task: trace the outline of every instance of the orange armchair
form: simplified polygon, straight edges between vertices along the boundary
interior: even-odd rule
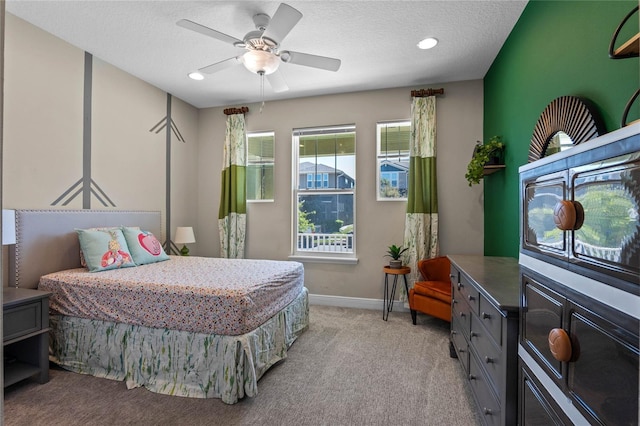
[[[409,302],[413,324],[416,324],[417,311],[439,318],[448,322],[451,322],[451,299],[450,262],[447,257],[442,256],[430,259],[423,259],[418,262],[418,268],[424,280],[415,283],[413,288],[409,290]]]

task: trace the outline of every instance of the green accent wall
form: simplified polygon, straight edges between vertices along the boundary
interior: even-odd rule
[[[605,133],[619,128],[625,106],[640,84],[639,59],[635,58],[613,60],[608,57],[609,44],[615,30],[626,15],[637,5],[639,1],[547,1],[531,0],[527,6],[486,75],[484,81],[484,137],[487,141],[492,135],[501,135],[506,145],[505,170],[484,178],[484,212],[485,224],[484,255],[517,257],[519,252],[519,183],[518,168],[526,163],[533,129],[541,113],[550,102],[558,97],[568,95],[586,98],[593,103],[605,126]],[[616,45],[620,45],[638,31],[638,13],[625,24]],[[628,117],[628,122],[640,118],[640,101],[636,100]]]

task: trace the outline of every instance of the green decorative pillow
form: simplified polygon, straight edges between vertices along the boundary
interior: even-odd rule
[[[164,251],[161,244],[155,236],[150,232],[130,227],[123,227],[121,228],[134,261],[137,265],[141,265],[169,260],[169,256]]]
[[[90,272],[97,272],[111,269],[136,266],[129,251],[124,235],[120,229],[107,229],[101,230],[77,229],[79,240],[81,250],[87,266]]]

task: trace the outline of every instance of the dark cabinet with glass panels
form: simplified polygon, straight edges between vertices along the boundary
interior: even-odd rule
[[[520,345],[557,387],[571,400],[573,405],[591,424],[638,425],[638,397],[639,339],[640,321],[599,302],[565,287],[533,272],[522,268],[522,296]],[[565,359],[558,355],[560,351],[552,345],[552,330],[558,331],[567,337],[566,346],[568,352]],[[525,373],[521,372],[521,382],[527,380]],[[521,389],[526,389],[525,383],[521,383]],[[527,414],[525,409],[521,415]]]

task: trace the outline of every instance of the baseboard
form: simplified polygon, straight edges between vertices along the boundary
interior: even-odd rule
[[[313,305],[320,305],[351,308],[375,310],[382,310],[383,300],[377,299],[360,298],[336,296],[327,295],[309,294],[309,302]],[[409,312],[408,307],[405,307],[403,302],[395,300],[393,306],[393,311]]]

